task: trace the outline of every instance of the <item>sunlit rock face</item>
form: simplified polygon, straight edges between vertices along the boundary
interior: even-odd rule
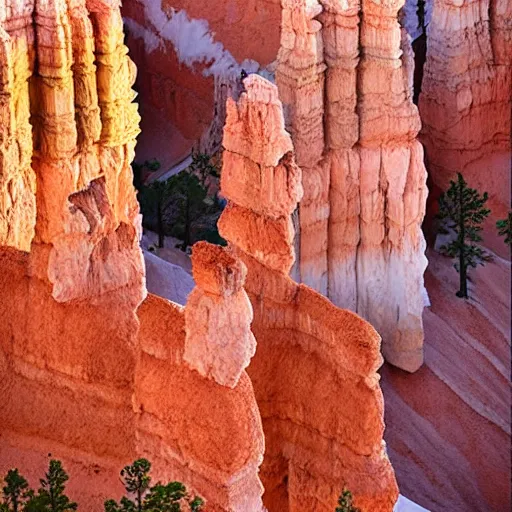
[[[497,240],[494,224],[497,218],[504,218],[510,206],[510,158],[512,87],[512,4],[509,0],[468,0],[454,1],[444,0],[432,3],[432,16],[427,28],[427,53],[419,105],[423,125],[421,139],[425,146],[429,172],[435,187],[435,195],[446,188],[457,172],[462,172],[470,185],[489,192],[492,213],[484,233],[486,243],[505,256],[506,248],[501,240]]]
[[[409,39],[398,23],[397,16],[401,1],[384,5],[372,2],[312,2],[284,0],[281,43],[276,73],[276,78],[297,155],[297,162],[303,171],[304,196],[299,207],[300,229],[298,274],[302,281],[330,298],[335,304],[352,309],[371,322],[383,338],[383,355],[390,363],[409,371],[416,371],[423,362],[422,294],[423,275],[426,265],[424,238],[421,229],[427,193],[422,147],[416,139],[420,124],[418,113],[412,102],[411,80],[413,67]]]
[[[246,289],[254,310],[253,330],[258,343],[256,353],[248,369],[262,416],[266,447],[261,476],[265,489],[264,502],[269,511],[294,511],[311,510],[330,512],[335,508],[341,482],[346,482],[356,498],[356,505],[364,511],[391,511],[398,495],[394,474],[383,445],[383,404],[377,371],[382,362],[379,336],[367,322],[351,312],[339,309],[324,297],[307,286],[293,281],[288,275],[294,261],[294,231],[291,216],[303,193],[301,170],[296,164],[291,137],[284,129],[284,117],[276,86],[254,74],[244,80],[245,89],[238,102],[228,100],[224,142],[225,149],[220,190],[229,202],[219,221],[220,232],[247,267]]]
[[[397,21],[402,1],[384,5],[375,2],[298,0],[260,2],[242,9],[237,2],[219,2],[216,9],[204,9],[203,2],[150,2],[146,0],[129,0],[124,8],[129,44],[133,45],[135,59],[145,71],[143,81],[155,76],[153,84],[141,85],[143,108],[158,93],[166,103],[174,95],[166,92],[169,72],[180,85],[178,94],[191,94],[177,102],[182,110],[171,129],[168,120],[160,123],[169,129],[168,141],[186,134],[195,123],[188,118],[195,115],[203,124],[193,129],[198,147],[218,147],[219,135],[225,116],[224,103],[228,96],[236,97],[241,90],[240,69],[275,79],[284,106],[286,127],[290,132],[303,177],[304,193],[295,216],[297,261],[291,274],[329,298],[337,305],[351,309],[369,320],[382,335],[384,356],[393,364],[412,372],[423,363],[422,298],[425,244],[420,227],[424,214],[427,191],[422,148],[416,139],[420,126],[417,108],[412,102],[413,60],[408,36]],[[157,111],[146,111],[154,128],[168,110],[162,102]],[[214,102],[202,102],[207,90]],[[154,151],[170,145],[155,144]],[[145,158],[154,156],[142,150]],[[180,60],[179,70],[172,63]]]
[[[234,285],[223,281],[217,282],[217,294],[205,307],[205,279],[198,279],[198,308],[208,309],[209,317],[194,312],[147,294],[142,253],[139,244],[140,219],[130,164],[140,123],[132,89],[136,68],[127,56],[121,15],[116,3],[105,1],[42,1],[0,3],[0,291],[0,475],[15,466],[35,484],[44,471],[46,454],[62,460],[70,475],[70,493],[83,510],[102,510],[105,498],[120,496],[119,469],[141,455],[153,461],[155,479],[177,479],[208,500],[211,511],[262,511],[262,486],[257,473],[264,449],[261,421],[250,379],[244,370],[256,346],[250,328],[252,309],[243,289],[243,271]],[[206,360],[199,351],[189,351],[185,340],[193,340],[195,347],[212,340],[209,319],[232,328],[232,338],[243,357],[220,375],[195,371]],[[221,249],[203,244],[193,270],[198,276],[223,275],[243,265]]]

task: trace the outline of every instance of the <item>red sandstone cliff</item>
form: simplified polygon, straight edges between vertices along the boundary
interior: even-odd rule
[[[391,511],[398,495],[394,475],[383,445],[383,404],[377,371],[382,362],[378,335],[370,325],[353,313],[336,308],[325,298],[305,285],[295,283],[288,275],[294,260],[292,214],[302,194],[301,171],[295,162],[291,138],[284,128],[284,120],[276,86],[255,75],[244,80],[245,90],[237,104],[229,99],[224,137],[225,149],[221,185],[222,194],[228,199],[228,204],[219,221],[220,231],[248,267],[246,287],[254,309],[253,329],[258,341],[258,348],[249,368],[262,418],[266,442],[266,449],[261,474],[265,490],[264,501],[269,510],[290,511],[309,510],[332,511],[344,481],[353,492],[358,506],[365,511]]]
[[[457,172],[462,172],[470,184],[482,191],[488,191],[490,196],[489,205],[492,213],[484,234],[486,244],[505,256],[506,248],[501,240],[496,240],[495,221],[499,218],[505,218],[510,206],[511,119],[512,103],[512,3],[507,0],[470,0],[452,1],[444,0],[433,2],[431,20],[427,28],[427,53],[423,76],[419,106],[423,125],[421,139],[425,146],[429,172],[435,189],[434,196],[446,188]]]

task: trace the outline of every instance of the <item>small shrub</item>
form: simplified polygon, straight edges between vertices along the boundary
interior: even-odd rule
[[[354,507],[352,504],[353,497],[351,492],[345,487],[343,490],[341,495],[338,500],[338,506],[335,510],[335,512],[361,512],[359,508]]]

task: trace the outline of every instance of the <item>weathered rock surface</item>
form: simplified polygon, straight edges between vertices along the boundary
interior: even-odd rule
[[[212,302],[208,312],[236,330],[243,325],[245,338],[252,343],[242,365],[222,375],[227,387],[191,368],[201,366],[190,352],[184,361],[186,335],[198,344],[207,343],[199,324],[186,325],[184,308],[153,296],[146,297],[143,256],[139,247],[140,221],[130,168],[139,121],[132,88],[136,70],[127,56],[120,9],[111,1],[38,1],[0,3],[1,74],[0,183],[0,475],[15,464],[35,485],[44,468],[42,457],[49,452],[69,466],[72,492],[84,510],[101,510],[104,498],[121,493],[118,485],[111,488],[113,474],[141,455],[153,461],[155,479],[176,478],[207,499],[210,511],[261,511],[263,489],[257,473],[265,449],[261,421],[250,379],[243,369],[255,346],[249,327],[253,315],[249,302],[228,314],[222,303]],[[240,264],[222,250],[202,245],[197,275],[226,274]],[[218,282],[219,295],[232,292],[232,284]],[[91,473],[102,475],[102,484],[89,480]],[[204,267],[215,260],[214,269]],[[238,295],[243,295],[240,277]]]
[[[254,309],[253,329],[259,345],[248,369],[262,416],[266,447],[261,475],[265,488],[264,503],[270,511],[333,510],[343,482],[353,491],[357,505],[364,511],[391,511],[398,496],[394,475],[383,445],[383,404],[377,371],[382,362],[379,336],[369,324],[351,312],[339,309],[321,295],[303,284],[297,284],[288,276],[294,257],[291,215],[302,194],[301,173],[293,155],[290,136],[284,129],[284,121],[276,87],[259,76],[253,75],[244,80],[245,90],[238,102],[228,101],[224,143],[224,170],[221,177],[221,191],[229,202],[219,221],[219,230],[248,267],[246,289]],[[235,168],[238,180],[235,188],[229,182]],[[332,407],[333,399],[340,407]]]
[[[371,2],[341,4],[329,1],[313,2],[284,0],[281,44],[276,73],[276,78],[296,152],[298,165],[302,168],[305,193],[299,208],[300,237],[299,276],[302,281],[330,298],[335,304],[355,311],[371,322],[382,336],[384,357],[394,365],[412,372],[418,369],[423,361],[422,295],[423,275],[427,262],[424,255],[425,245],[420,226],[424,215],[427,191],[422,149],[416,138],[420,126],[417,108],[412,104],[411,87],[412,70],[410,44],[398,23],[397,13],[403,2],[383,5]]]
[[[399,26],[397,13],[404,1],[398,0],[388,5],[354,0],[349,2],[289,0],[267,2],[253,11],[249,4],[243,17],[237,3],[219,1],[218,9],[204,9],[204,2],[173,2],[174,12],[158,1],[129,0],[125,7],[125,17],[136,60],[144,70],[141,80],[169,73],[178,84],[179,94],[195,94],[176,102],[184,108],[175,121],[176,133],[186,134],[192,127],[196,138],[216,144],[218,127],[206,129],[205,123],[223,124],[224,114],[221,107],[228,95],[237,93],[236,80],[242,67],[254,72],[258,67],[241,61],[251,59],[273,71],[284,106],[287,127],[292,136],[297,162],[303,173],[304,195],[295,214],[297,261],[292,273],[296,278],[328,297],[337,305],[351,309],[370,321],[382,335],[384,355],[388,361],[411,372],[417,370],[423,361],[422,296],[425,246],[420,227],[424,216],[427,191],[422,148],[416,139],[420,126],[417,108],[412,103],[412,84],[413,62],[408,36]],[[201,38],[194,32],[194,51],[188,50],[176,34],[179,19],[183,35],[202,22]],[[162,82],[141,86],[143,102],[167,89],[162,78]],[[247,41],[246,29],[256,34],[263,18],[265,41],[258,46]],[[232,194],[237,185],[235,174],[225,182]],[[242,15],[221,17],[231,9]],[[196,126],[188,116],[194,116],[204,124]],[[216,28],[214,40],[209,31],[210,26]],[[225,173],[237,164],[227,163]],[[280,45],[273,39],[280,32]],[[175,96],[165,93],[165,101]],[[184,64],[177,69],[176,59]],[[155,124],[163,119],[158,113]],[[214,41],[218,50],[211,50]]]
[[[184,356],[184,360],[202,375],[210,378],[221,385],[233,388],[237,385],[242,374],[256,350],[256,341],[249,327],[253,318],[252,307],[243,286],[247,270],[244,264],[219,246],[214,247],[203,242],[198,242],[194,247],[192,258],[194,280],[197,286],[189,298],[185,314],[187,329]]]
[[[230,91],[237,88],[237,80],[243,67],[248,71],[255,71],[259,66],[264,67],[274,60],[279,46],[280,0],[239,0],[216,3],[214,9],[208,0],[125,0],[122,7],[128,35],[127,41],[132,57],[140,71],[135,87],[140,93],[139,98],[143,120],[142,133],[138,141],[137,156],[142,159],[158,157],[165,168],[170,168],[188,154],[194,145],[206,150],[210,144],[220,145],[225,116],[223,112],[226,98]],[[167,138],[162,138],[162,128],[166,131]]]
[[[421,139],[425,146],[429,172],[433,182],[435,195],[449,186],[449,182],[459,171],[463,174],[470,185],[489,192],[490,198],[489,203],[492,213],[484,234],[486,244],[506,257],[506,248],[501,240],[497,240],[494,224],[497,218],[505,218],[510,205],[510,186],[512,86],[512,3],[508,0],[465,0],[458,2],[443,0],[433,2],[431,20],[427,28],[427,52],[419,104],[423,126],[421,133]]]

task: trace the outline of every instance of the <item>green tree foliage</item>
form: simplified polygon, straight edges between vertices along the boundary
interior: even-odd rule
[[[165,485],[159,482],[152,487],[150,474],[151,464],[145,459],[138,459],[131,465],[125,467],[121,472],[123,482],[127,495],[120,500],[119,504],[114,500],[107,500],[104,504],[104,512],[201,512],[204,502],[199,496],[190,497],[186,488],[181,482],[171,482]],[[3,499],[0,505],[0,512],[67,512],[77,510],[77,504],[69,500],[65,493],[65,486],[68,476],[59,460],[50,460],[49,469],[44,478],[40,480],[40,488],[37,494],[30,488],[26,479],[15,469],[9,470],[4,480],[6,484],[3,488]]]
[[[158,247],[160,248],[164,247],[165,227],[163,218],[166,201],[169,195],[169,186],[167,181],[162,182],[155,180],[147,186],[143,186],[138,194],[138,198],[143,216],[146,220],[148,216],[156,219],[156,229],[158,236]]]
[[[338,505],[334,512],[361,512],[359,508],[354,507],[352,504],[353,499],[352,494],[346,487],[343,490],[341,495],[338,500]]]
[[[208,179],[212,177],[216,178],[220,177],[217,166],[213,164],[210,156],[206,154],[200,153],[194,153],[192,156],[192,163],[189,168],[189,171],[198,176],[199,179],[202,186],[206,188],[208,184]]]
[[[192,156],[192,164],[186,169],[172,176],[165,181],[153,181],[147,186],[140,184],[138,198],[143,216],[144,227],[156,231],[158,235],[158,247],[163,248],[165,236],[170,235],[184,241],[179,247],[184,250],[198,240],[204,240],[222,245],[227,244],[219,235],[216,226],[216,222],[222,210],[220,203],[216,195],[210,196],[208,192],[210,178],[219,178],[218,170],[208,155],[197,153]],[[144,165],[149,168],[149,162]]]
[[[478,264],[482,265],[491,258],[482,248],[474,244],[482,240],[480,234],[482,230],[481,225],[491,211],[484,206],[488,199],[488,193],[480,195],[478,191],[469,187],[460,173],[458,173],[456,182],[452,181],[448,190],[439,197],[439,218],[447,221],[447,226],[455,231],[457,238],[449,244],[441,247],[442,252],[453,258],[458,258],[458,262],[454,265],[460,276],[460,286],[457,297],[467,298],[467,271],[469,266],[475,268]]]
[[[154,172],[160,169],[161,165],[159,161],[155,159],[150,160],[146,160],[143,164],[139,164],[135,162],[132,163],[132,168],[134,177],[133,182],[134,185],[137,190],[140,191],[143,185],[143,180],[142,182],[143,174],[143,170],[149,170],[150,172]]]
[[[512,245],[512,211],[509,211],[508,215],[506,219],[499,220],[495,223],[498,230],[498,235],[504,237],[504,241],[508,246]]]
[[[4,481],[6,485],[3,488],[3,502],[0,506],[0,512],[22,512],[25,508],[26,503],[33,497],[33,491],[29,487],[27,480],[22,476],[21,476],[16,468],[8,471]]]
[[[40,488],[37,495],[28,503],[25,512],[65,512],[77,510],[77,504],[70,501],[68,497],[64,494],[65,488],[65,484],[69,478],[62,466],[61,462],[57,460],[50,460],[49,469],[44,479],[40,479]]]
[[[65,512],[77,510],[77,504],[69,500],[65,493],[65,484],[68,479],[68,475],[63,468],[61,462],[56,460],[50,460],[48,472],[46,473],[45,478],[40,480],[40,488],[37,494],[29,487],[26,479],[19,474],[17,469],[10,470],[5,478],[6,485],[3,489],[4,502],[0,507],[0,512]]]
[[[124,468],[121,473],[126,492],[131,498],[126,496],[122,498],[119,504],[114,500],[107,500],[104,505],[105,512],[181,512],[184,504],[190,512],[200,512],[204,501],[198,497],[191,498],[188,494],[185,486],[179,482],[171,482],[165,485],[160,483],[150,487],[151,479],[150,474],[151,464],[145,459],[138,459],[131,465]]]

